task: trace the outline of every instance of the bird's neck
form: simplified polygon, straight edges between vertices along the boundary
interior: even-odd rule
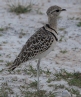
[[[48,22],[49,26],[57,31],[57,18],[52,18],[48,17]]]

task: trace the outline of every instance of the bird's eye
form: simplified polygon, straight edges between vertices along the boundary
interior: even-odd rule
[[[59,12],[59,10],[56,10],[56,12]]]

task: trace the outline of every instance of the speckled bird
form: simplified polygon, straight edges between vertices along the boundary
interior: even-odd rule
[[[42,27],[38,29],[39,30],[35,32],[27,41],[23,47],[21,51],[17,57],[14,61],[11,67],[9,67],[9,70],[13,70],[17,67],[22,63],[32,59],[38,59],[37,68],[37,77],[38,79],[37,90],[39,90],[39,70],[40,60],[52,51],[56,45],[56,43],[58,40],[57,34],[58,36],[57,27],[57,21],[59,14],[63,11],[64,11],[66,10],[61,8],[61,7],[55,5],[53,6],[52,6],[48,8],[46,14],[47,12],[48,20],[48,24],[47,24]]]

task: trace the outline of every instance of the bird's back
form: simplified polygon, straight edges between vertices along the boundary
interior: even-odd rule
[[[25,62],[34,58],[34,59],[43,57],[44,56],[50,52],[53,48],[55,44],[55,43],[57,40],[56,39],[57,37],[51,32],[47,30],[46,29],[44,26],[42,27],[37,31],[35,31],[37,32],[33,34],[28,40],[23,47],[21,51],[17,57],[14,61],[12,67],[11,65],[10,69],[13,70],[19,65],[21,65],[19,64]]]

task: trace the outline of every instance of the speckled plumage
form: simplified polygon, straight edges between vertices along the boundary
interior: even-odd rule
[[[44,52],[49,49],[54,41],[58,41],[56,39],[57,37],[52,34],[54,33],[50,32],[51,29],[50,28],[46,29],[47,25],[45,28],[44,26],[42,27],[35,33],[30,37],[23,47],[20,53],[17,57],[13,63],[13,65],[9,68],[12,70],[13,70],[19,65],[24,62],[25,62],[34,58],[35,60],[35,57],[40,55]]]

